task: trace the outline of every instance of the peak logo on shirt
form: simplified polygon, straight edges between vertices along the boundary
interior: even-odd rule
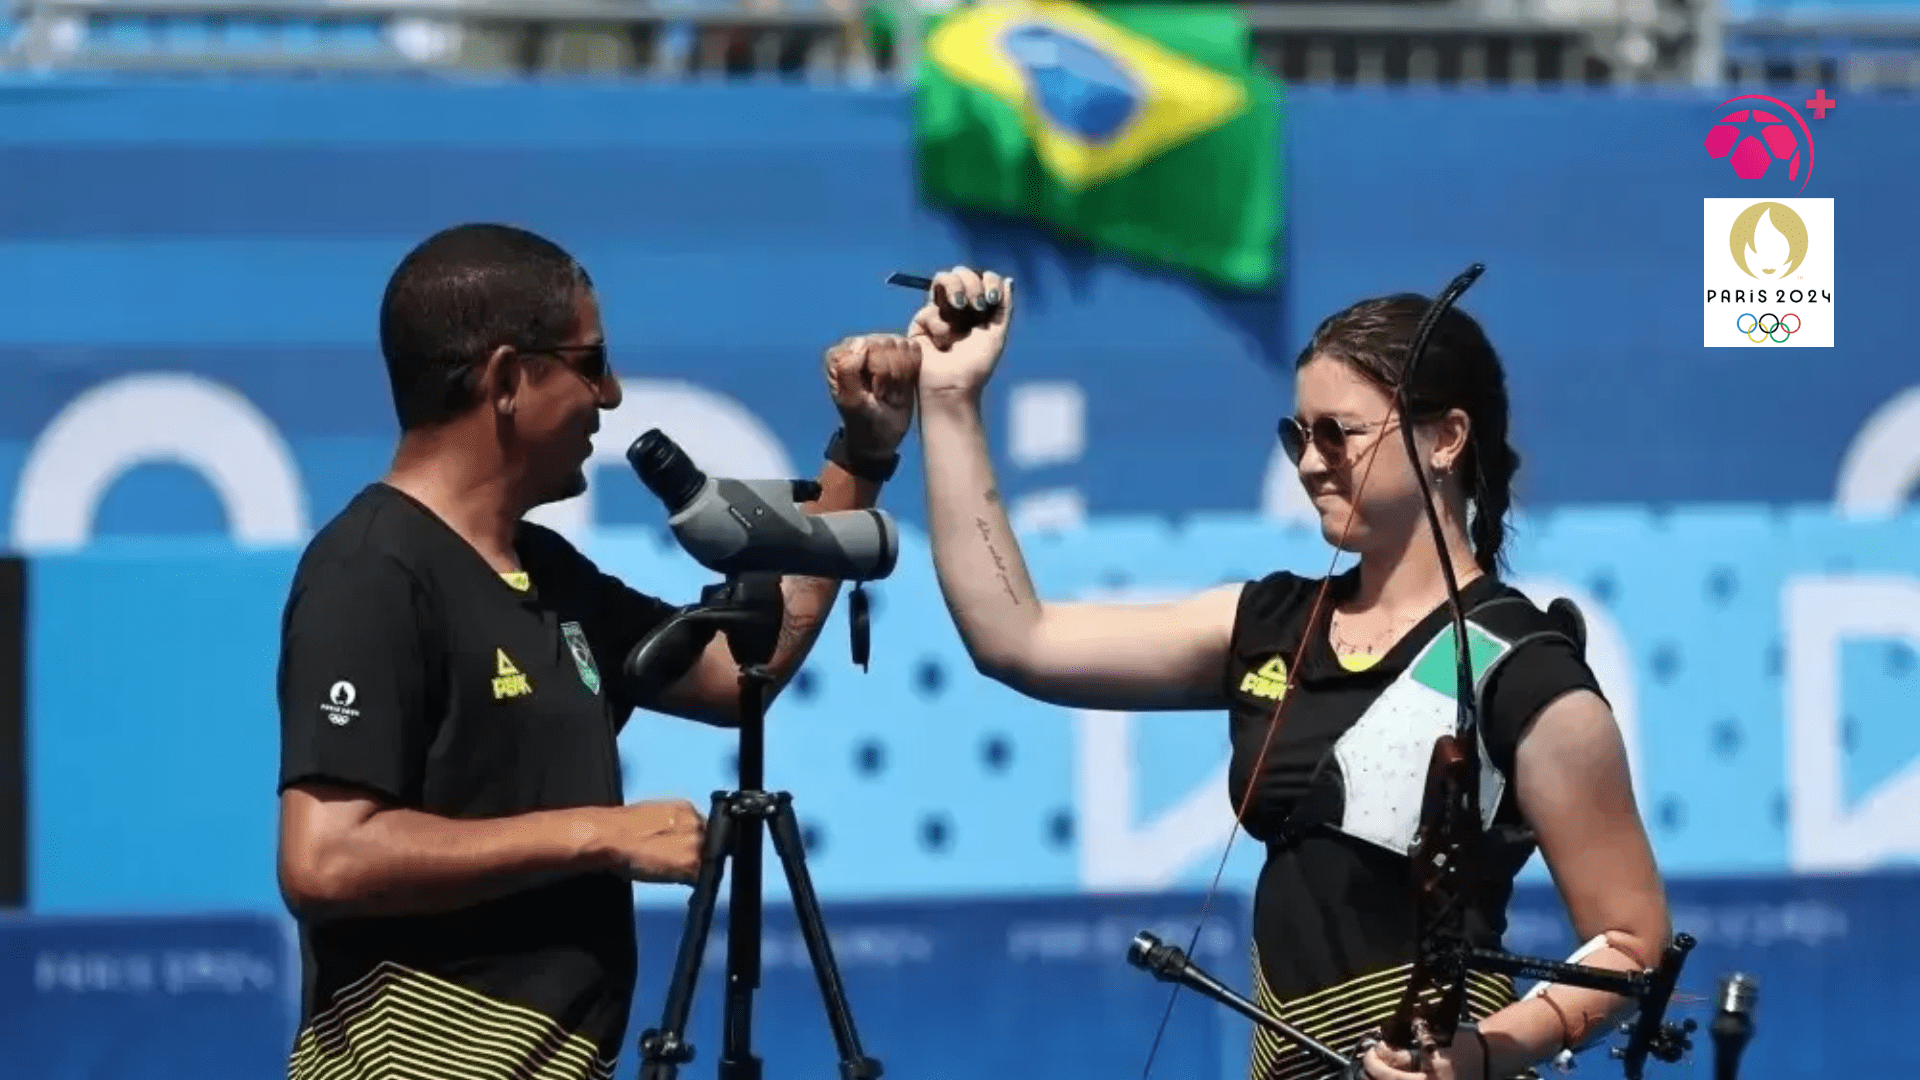
[[[529,680],[516,666],[503,650],[496,648],[496,675],[492,682],[493,697],[498,700],[530,695],[532,690]]]
[[[1239,687],[1240,692],[1264,699],[1278,701],[1285,692],[1287,680],[1287,667],[1284,657],[1277,655],[1270,658],[1258,669],[1249,671],[1243,678]]]

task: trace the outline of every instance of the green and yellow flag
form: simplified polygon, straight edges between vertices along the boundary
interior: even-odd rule
[[[1271,284],[1282,217],[1280,86],[1252,60],[1249,28],[1239,7],[1219,5],[1072,2],[1068,0],[1011,0],[961,7],[929,21],[914,90],[916,162],[920,193],[932,205],[991,211],[1032,218],[1098,246],[1236,287],[1261,288]]]

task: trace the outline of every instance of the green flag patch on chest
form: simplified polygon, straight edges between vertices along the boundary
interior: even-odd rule
[[[1449,625],[1430,642],[1410,668],[1412,681],[1446,696],[1449,701],[1456,700],[1458,683],[1456,647],[1453,627]],[[1498,658],[1508,650],[1509,644],[1493,637],[1470,621],[1466,626],[1470,660],[1476,685]]]
[[[593,654],[583,630],[577,622],[568,621],[561,625],[563,640],[574,662],[583,683],[591,693],[599,694],[601,686],[601,680]]]

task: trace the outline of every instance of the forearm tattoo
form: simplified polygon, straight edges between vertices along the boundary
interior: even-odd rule
[[[992,526],[985,517],[976,517],[976,526],[991,558],[995,564],[1001,584],[1009,598],[1016,606],[1021,603],[1019,595],[1011,580],[1008,564],[992,542]],[[990,489],[987,493],[987,499],[991,504],[998,501],[997,493]]]
[[[838,582],[828,579],[804,577],[787,578],[788,587],[782,624],[778,632],[775,654],[779,662],[789,662],[806,650],[824,622],[825,613],[838,589]]]

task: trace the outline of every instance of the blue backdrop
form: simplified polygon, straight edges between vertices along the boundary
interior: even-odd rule
[[[0,267],[9,299],[0,352],[14,391],[0,399],[0,505],[14,508],[2,538],[38,550],[82,536],[97,492],[100,529],[119,534],[222,531],[214,488],[176,462],[225,458],[238,535],[264,541],[301,534],[384,466],[393,431],[373,330],[385,276],[411,243],[455,220],[506,218],[547,232],[578,252],[600,284],[619,370],[638,385],[626,426],[701,432],[713,465],[812,465],[832,421],[817,375],[820,350],[844,334],[904,326],[914,298],[880,283],[886,272],[967,262],[1011,271],[1023,286],[1022,323],[991,400],[1007,492],[1075,501],[1093,515],[1261,509],[1272,459],[1274,418],[1289,406],[1288,360],[1318,318],[1362,295],[1437,288],[1471,259],[1491,267],[1466,306],[1485,319],[1510,366],[1524,497],[1539,506],[1589,502],[1828,501],[1862,425],[1916,380],[1901,320],[1908,254],[1920,241],[1907,193],[1920,166],[1920,106],[1849,98],[1814,127],[1817,164],[1805,192],[1781,174],[1744,182],[1702,149],[1719,94],[1289,92],[1286,281],[1266,296],[1228,296],[1054,243],[1021,227],[932,213],[916,205],[911,179],[909,105],[897,91],[764,87],[14,83],[0,88]],[[1837,199],[1839,344],[1832,350],[1704,350],[1699,344],[1701,198],[1800,194]],[[638,486],[620,477],[596,494],[598,521],[652,521]],[[212,380],[118,387],[112,379],[161,371]],[[22,470],[39,447],[38,495],[23,499]],[[892,506],[916,519],[919,491],[901,484]],[[121,481],[120,465],[159,459]]]
[[[1904,719],[1920,636],[1912,520],[1829,512],[1842,471],[1898,478],[1920,468],[1920,390],[1895,331],[1904,256],[1920,238],[1901,180],[1920,164],[1920,107],[1857,99],[1816,122],[1817,165],[1805,193],[1838,199],[1841,343],[1834,350],[1704,350],[1695,344],[1701,196],[1799,194],[1783,177],[1744,183],[1701,148],[1719,96],[1292,92],[1288,109],[1288,277],[1270,296],[1230,296],[1132,269],[1013,226],[928,213],[911,192],[908,104],[896,92],[785,88],[261,83],[0,85],[0,266],[11,301],[0,344],[15,392],[0,397],[0,488],[15,544],[35,551],[30,699],[34,902],[47,911],[270,906],[273,632],[294,552],[309,530],[382,469],[393,436],[372,317],[386,273],[412,241],[447,222],[487,217],[527,222],[575,247],[598,279],[629,396],[599,440],[612,460],[638,431],[659,422],[720,473],[811,472],[832,415],[819,386],[818,351],[842,333],[901,325],[914,300],[879,283],[886,271],[966,261],[1009,269],[1025,286],[1022,323],[993,398],[999,465],[1015,504],[1091,513],[1093,527],[1032,544],[1042,590],[1063,597],[1116,586],[1188,588],[1284,566],[1318,572],[1328,553],[1315,537],[1257,517],[1289,513],[1290,469],[1270,471],[1290,352],[1320,314],[1368,292],[1437,286],[1470,258],[1492,267],[1470,298],[1507,352],[1525,468],[1518,569],[1539,589],[1575,595],[1614,631],[1597,663],[1641,757],[1640,796],[1670,870],[1724,872],[1860,868],[1913,857],[1919,844],[1899,815],[1920,808],[1920,738]],[[834,638],[781,708],[773,753],[789,774],[840,778],[808,794],[830,894],[1097,888],[1203,880],[1226,809],[1213,781],[1222,732],[1211,720],[1079,717],[1023,700],[970,676],[911,528],[871,676],[853,677]],[[665,596],[690,598],[705,576],[629,524],[659,518],[639,484],[603,470],[590,494],[554,515],[612,567]],[[726,774],[720,735],[644,718],[627,735],[630,784],[700,796]],[[888,507],[918,521],[919,484],[890,489]],[[128,799],[155,807],[129,825]]]
[[[1731,509],[1673,511],[1570,509],[1518,521],[1514,578],[1536,598],[1575,596],[1593,624],[1589,657],[1629,739],[1639,797],[1664,870],[1678,874],[1841,871],[1912,862],[1920,853],[1920,728],[1911,721],[1920,670],[1920,512],[1875,522],[1843,522],[1826,513]],[[775,704],[768,726],[768,782],[796,789],[802,819],[815,830],[814,874],[827,897],[946,896],[1204,885],[1218,866],[1233,818],[1225,792],[1226,725],[1217,714],[1126,715],[1069,711],[1022,697],[975,675],[941,602],[923,537],[908,525],[897,572],[875,588],[873,664],[864,675],[849,662],[846,623],[837,608],[802,676]],[[30,895],[36,910],[59,912],[278,908],[273,871],[277,624],[296,553],[156,552],[151,545],[104,545],[83,554],[36,558],[29,581]],[[1281,567],[1323,573],[1330,554],[1315,532],[1238,517],[1111,521],[1024,543],[1041,595],[1063,598],[1192,589]],[[730,784],[731,735],[687,722],[643,714],[621,737],[629,794],[706,795]],[[598,534],[586,548],[605,568],[679,603],[712,576],[650,533]],[[1237,843],[1227,881],[1250,886],[1259,849]]]

